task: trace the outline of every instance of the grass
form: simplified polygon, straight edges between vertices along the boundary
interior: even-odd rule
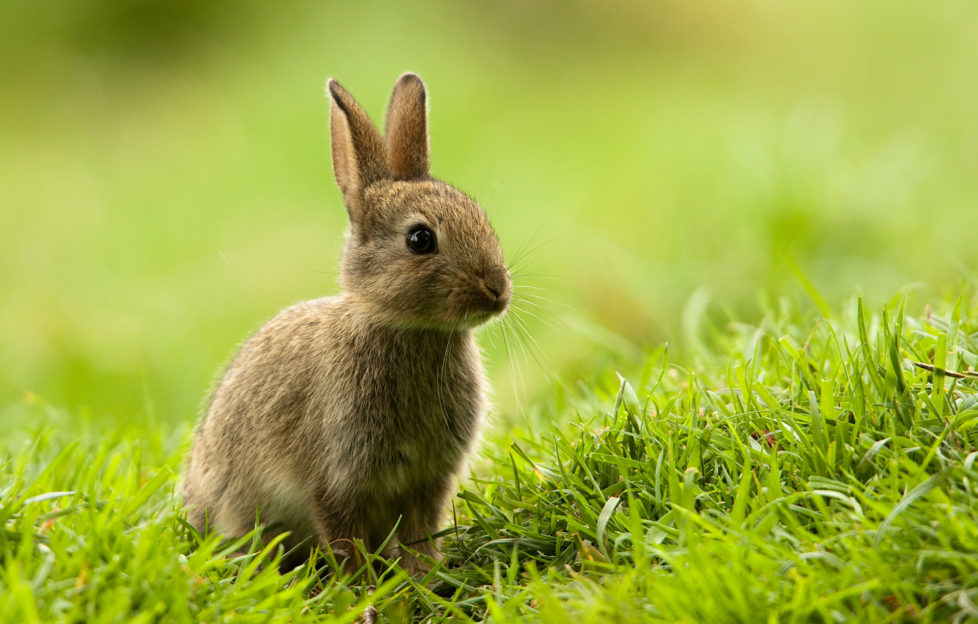
[[[978,298],[961,296],[935,309],[918,310],[901,295],[874,315],[857,299],[828,318],[783,304],[772,307],[759,325],[702,322],[699,350],[679,353],[658,347],[627,378],[608,372],[535,404],[523,424],[486,442],[474,475],[454,501],[454,520],[442,535],[446,561],[423,579],[409,580],[390,562],[376,562],[354,572],[320,574],[310,565],[281,576],[274,564],[275,548],[244,557],[229,555],[236,547],[198,536],[185,525],[174,491],[184,447],[148,428],[135,433],[115,427],[70,434],[59,425],[70,416],[37,404],[37,435],[3,456],[0,501],[0,621],[295,621],[355,621],[371,603],[382,621],[662,621],[968,621],[978,617],[978,521],[975,515],[978,475]]]

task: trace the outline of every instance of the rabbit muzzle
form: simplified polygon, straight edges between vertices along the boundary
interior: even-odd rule
[[[471,316],[476,317],[483,317],[482,323],[492,317],[503,313],[508,306],[512,295],[512,289],[511,280],[507,270],[502,266],[495,266],[484,271],[475,278],[472,291],[468,302]]]

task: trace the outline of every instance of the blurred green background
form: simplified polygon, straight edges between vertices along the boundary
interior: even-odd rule
[[[397,76],[408,69],[422,74],[430,93],[433,172],[481,200],[511,257],[524,250],[519,269],[525,294],[545,297],[524,301],[531,341],[490,329],[484,342],[503,414],[548,391],[553,377],[571,381],[600,362],[633,358],[644,346],[680,341],[695,312],[753,318],[778,297],[806,298],[793,264],[832,305],[857,293],[879,302],[907,284],[921,282],[930,294],[973,280],[978,254],[978,4],[856,3],[550,1],[385,3],[76,0],[70,3],[16,3],[5,8],[0,28],[0,398],[4,428],[33,422],[40,406],[65,407],[74,415],[123,423],[162,423],[182,432],[194,419],[213,377],[243,338],[284,305],[334,292],[345,214],[331,174],[324,80],[335,75],[378,120]]]

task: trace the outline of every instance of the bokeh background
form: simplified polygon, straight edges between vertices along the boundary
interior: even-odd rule
[[[973,278],[978,256],[978,6],[974,3],[622,1],[385,2],[125,1],[76,0],[65,4],[14,2],[0,20],[0,419],[7,436],[57,410],[65,427],[86,421],[164,426],[184,437],[215,375],[240,341],[282,306],[332,292],[346,217],[331,174],[324,81],[334,75],[380,120],[395,78],[406,69],[422,74],[430,93],[433,172],[482,201],[510,257],[518,256],[526,313],[519,315],[534,340],[491,329],[484,340],[502,414],[515,414],[539,396],[611,362],[627,367],[648,347],[667,341],[680,347],[701,319],[756,318],[781,298],[834,305],[859,293],[873,306],[908,286],[934,297]]]

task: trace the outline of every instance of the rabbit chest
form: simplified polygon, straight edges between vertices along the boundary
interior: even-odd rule
[[[481,361],[472,335],[424,330],[397,330],[373,326],[364,327],[352,324],[338,328],[337,343],[325,359],[327,364],[320,372],[324,393],[310,415],[323,427],[321,434],[327,448],[320,458],[333,483],[338,478],[376,494],[392,494],[426,485],[456,472],[478,433],[485,408]]]

